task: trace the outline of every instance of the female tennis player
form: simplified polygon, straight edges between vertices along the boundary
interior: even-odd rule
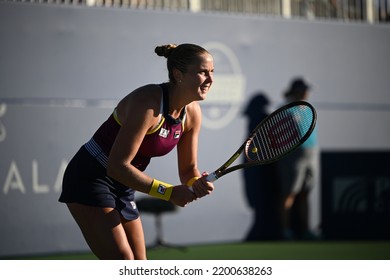
[[[135,191],[145,193],[171,202],[182,207],[195,200],[211,193],[214,188],[213,184],[207,181],[204,174],[200,174],[197,165],[198,138],[201,125],[201,111],[198,101],[204,100],[213,82],[213,59],[210,53],[200,46],[192,44],[183,44],[179,45],[163,45],[155,48],[155,54],[167,58],[169,82],[160,84],[149,84],[136,89],[121,100],[113,112],[94,134],[90,141],[83,145],[70,162],[64,175],[62,192],[59,201],[66,203],[72,215],[80,228],[87,243],[95,255],[100,259],[146,259],[146,252],[143,228],[134,198]],[[144,172],[152,157],[165,155],[170,151],[177,146],[178,167],[181,184],[174,186],[151,177]],[[187,187],[192,185],[192,191]]]

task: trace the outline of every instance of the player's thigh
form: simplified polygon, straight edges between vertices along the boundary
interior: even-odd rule
[[[126,234],[128,240],[134,255],[134,259],[142,260],[146,259],[146,252],[144,234],[141,218],[139,217],[136,219],[131,221],[125,220],[122,216],[122,224]]]
[[[94,254],[100,259],[133,259],[134,257],[129,242],[128,242],[126,233],[121,222],[121,216],[114,208],[105,208],[89,206],[73,203],[67,204],[70,211],[80,228],[86,241]]]

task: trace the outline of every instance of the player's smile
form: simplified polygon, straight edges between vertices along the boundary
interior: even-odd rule
[[[200,88],[203,93],[207,93],[209,90],[211,86],[211,83],[206,83],[208,84],[201,85]]]

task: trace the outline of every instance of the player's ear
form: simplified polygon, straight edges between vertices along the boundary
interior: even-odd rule
[[[183,78],[183,74],[179,69],[175,68],[173,70],[173,75],[175,79],[175,80],[178,84]]]

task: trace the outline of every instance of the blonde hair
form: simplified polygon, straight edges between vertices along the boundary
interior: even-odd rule
[[[179,44],[181,45],[171,44],[158,46],[155,48],[155,52],[158,56],[162,56],[167,58],[167,66],[169,79],[171,83],[176,83],[173,73],[173,71],[175,68],[186,74],[188,66],[194,64],[200,58],[198,57],[205,54],[209,54],[209,52],[201,46],[193,44],[186,44]]]

